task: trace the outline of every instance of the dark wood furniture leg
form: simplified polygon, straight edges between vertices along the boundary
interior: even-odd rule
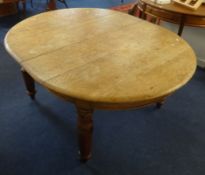
[[[92,117],[94,109],[89,106],[90,105],[85,104],[81,104],[77,103],[76,105],[78,117],[77,119],[78,135],[79,144],[80,154],[80,159],[82,162],[86,162],[87,160],[91,158],[92,139],[93,125],[93,121]]]
[[[56,8],[56,0],[49,0],[47,8],[47,10],[55,10]]]
[[[162,106],[165,102],[165,99],[162,100],[156,103],[156,106],[158,109],[162,107]]]
[[[21,70],[22,74],[25,84],[27,90],[27,94],[31,97],[32,101],[33,99],[34,101],[36,92],[35,87],[35,83],[32,77],[22,68]]]
[[[147,16],[145,12],[146,10],[146,6],[147,8],[146,4],[143,4],[142,6],[142,10],[140,14],[140,18],[144,19],[145,21],[147,18]]]
[[[128,14],[136,16],[135,15],[138,9],[138,4],[136,3],[133,7],[133,8],[128,11]]]
[[[178,34],[180,37],[182,34],[184,26],[185,17],[186,16],[182,15],[181,20],[179,25]]]

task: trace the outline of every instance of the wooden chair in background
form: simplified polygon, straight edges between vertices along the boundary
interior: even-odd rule
[[[145,15],[147,14],[143,13],[144,9],[144,5],[143,2],[139,1],[128,11],[128,14],[135,16],[139,16],[138,17],[146,20],[155,24],[160,24],[160,19],[150,15]]]

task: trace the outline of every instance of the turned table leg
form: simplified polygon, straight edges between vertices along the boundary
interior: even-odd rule
[[[80,153],[80,157],[81,161],[85,162],[89,159],[91,158],[92,137],[93,127],[93,121],[92,117],[93,111],[93,107],[92,109],[89,105],[81,104],[76,104],[77,111],[78,115],[77,121],[78,133],[78,137]]]
[[[158,109],[162,107],[162,106],[165,102],[165,98],[160,101],[156,103],[156,106]]]
[[[36,90],[35,89],[35,83],[32,77],[22,68],[21,70],[25,85],[27,90],[27,94],[32,98],[30,99],[35,99]]]

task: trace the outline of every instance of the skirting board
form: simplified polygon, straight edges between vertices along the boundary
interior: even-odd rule
[[[203,58],[199,58],[198,56],[197,61],[197,65],[202,68],[205,68],[205,59]]]

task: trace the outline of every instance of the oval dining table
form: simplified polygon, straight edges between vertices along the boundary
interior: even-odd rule
[[[26,19],[16,25],[10,29],[5,38],[5,48],[16,61],[20,64],[27,91],[31,98],[35,99],[35,81],[39,83],[51,92],[75,104],[77,111],[77,122],[80,156],[81,160],[85,161],[91,158],[92,137],[93,125],[93,111],[96,109],[125,109],[136,108],[156,103],[159,105],[170,95],[189,81],[195,72],[196,66],[196,59],[195,54],[191,47],[181,38],[174,33],[166,29],[121,12],[104,9],[86,8],[77,8],[73,9],[65,9],[46,12]]]

